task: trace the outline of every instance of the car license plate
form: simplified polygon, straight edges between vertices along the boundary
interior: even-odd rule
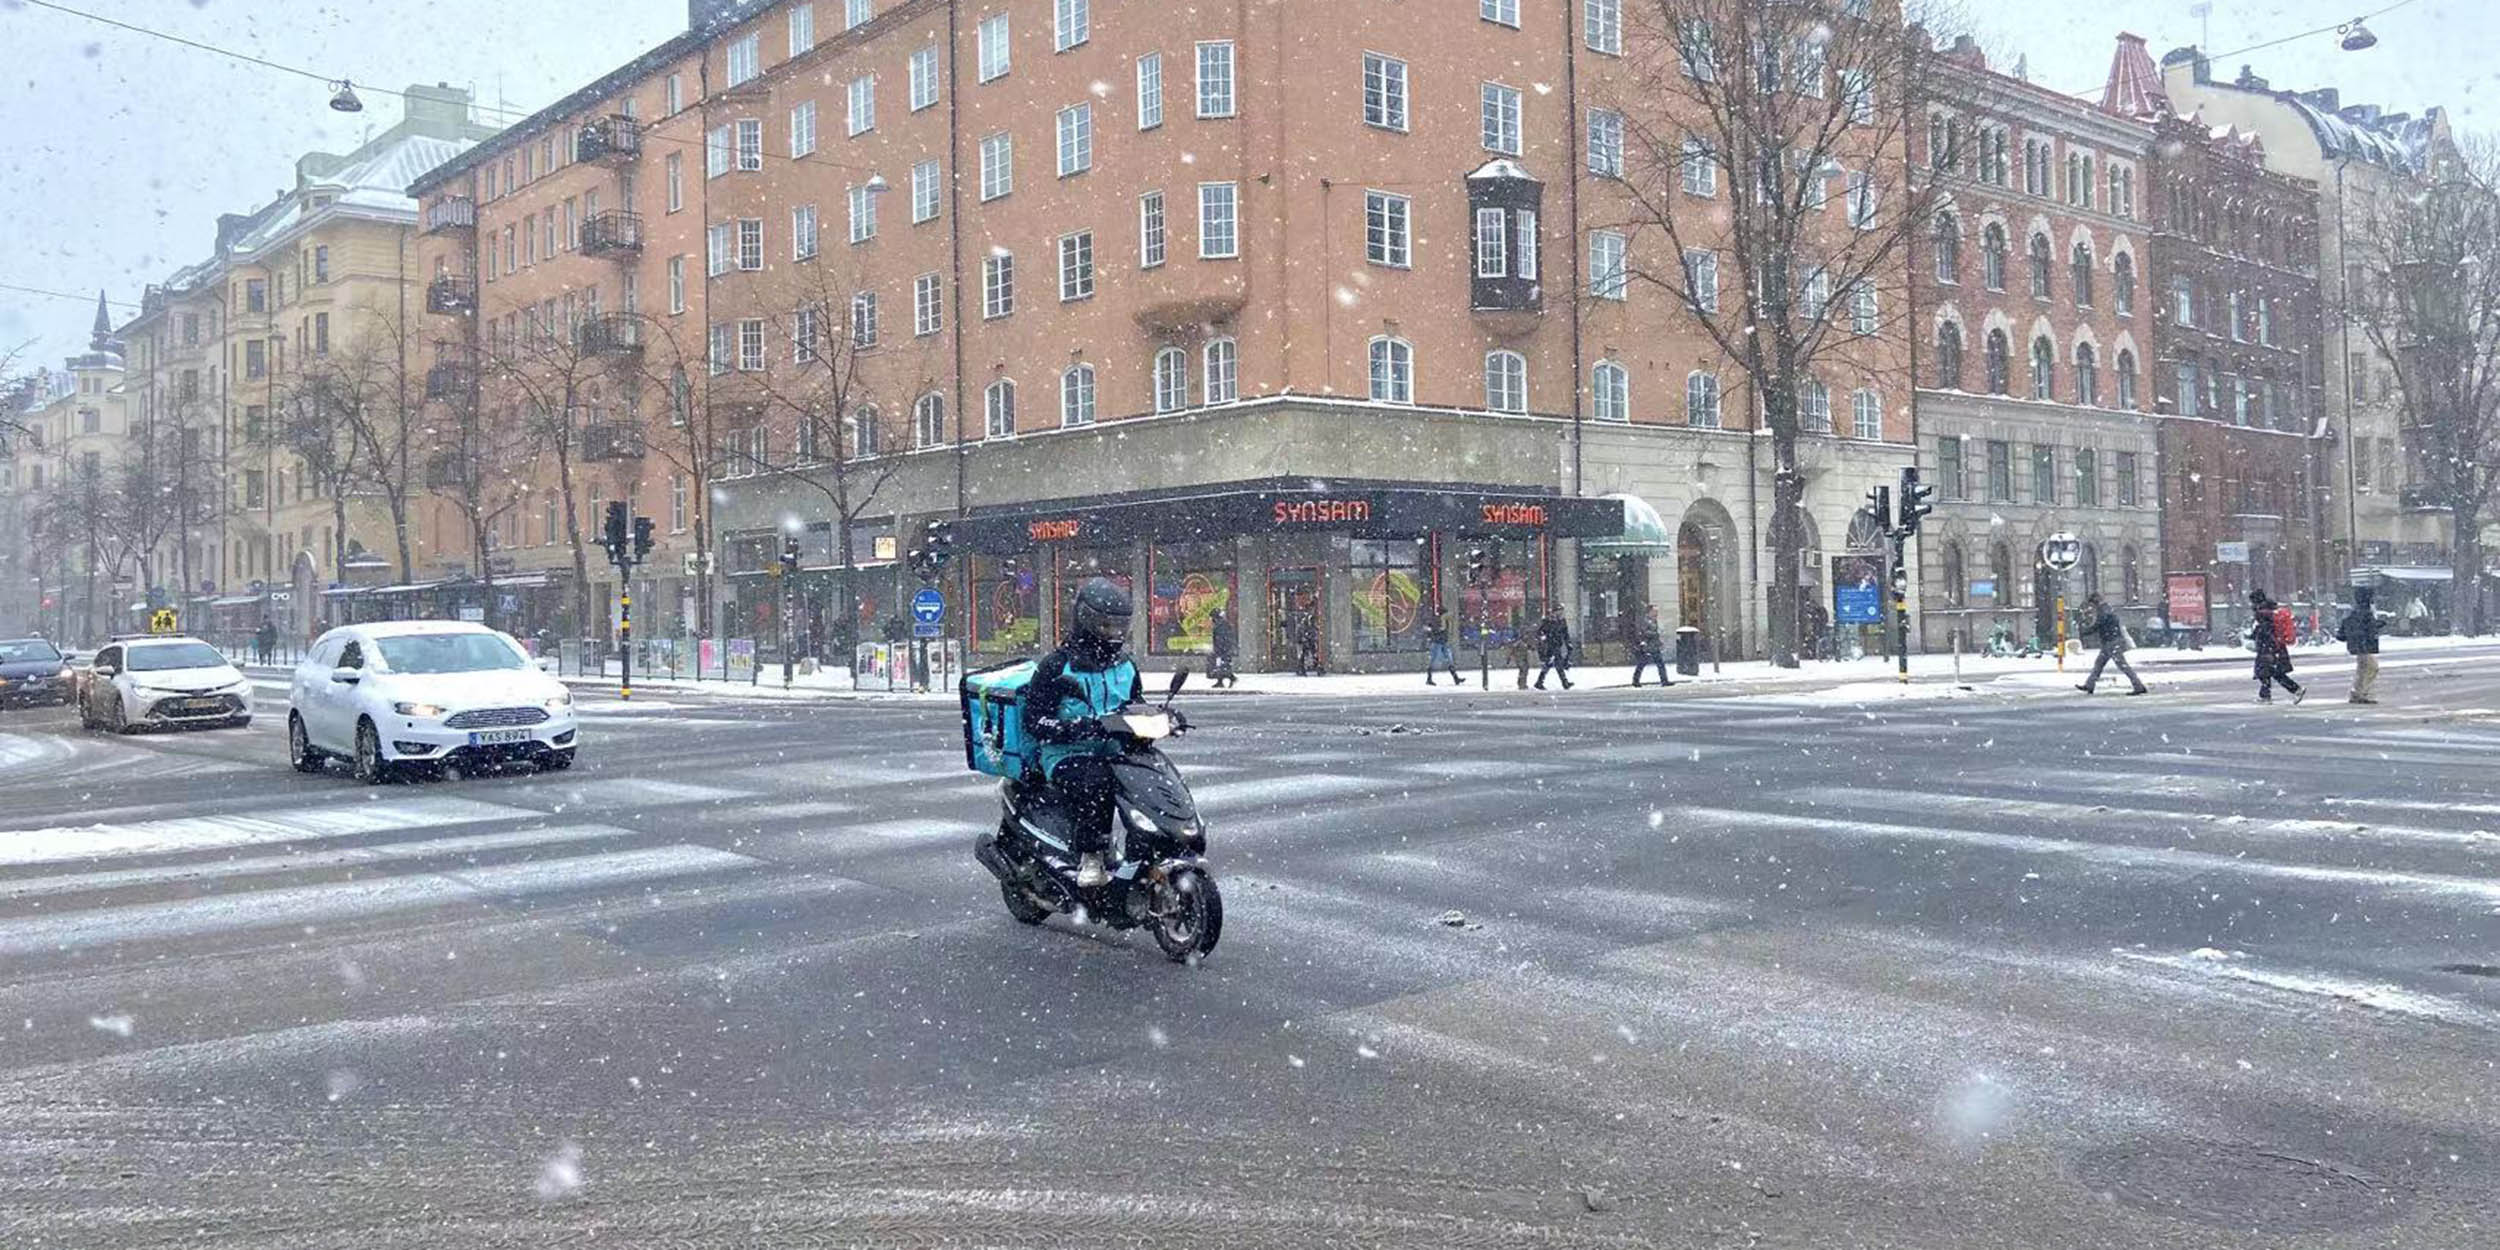
[[[174,711],[180,714],[206,714],[224,710],[224,705],[221,701],[208,699],[195,699],[180,702],[174,705]]]
[[[531,736],[529,731],[521,729],[496,730],[472,732],[469,736],[469,745],[479,746],[518,743],[529,741]]]

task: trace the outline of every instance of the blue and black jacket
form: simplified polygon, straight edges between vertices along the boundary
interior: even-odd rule
[[[1039,744],[1040,769],[1048,780],[1065,760],[1080,756],[1110,756],[1120,753],[1119,743],[1102,735],[1096,721],[1132,703],[1143,701],[1142,678],[1123,646],[1105,649],[1082,639],[1072,639],[1040,661],[1021,702],[1026,739]]]

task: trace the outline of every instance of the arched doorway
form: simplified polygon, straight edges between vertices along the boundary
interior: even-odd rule
[[[1688,508],[1678,528],[1676,541],[1679,602],[1678,626],[1688,625],[1702,630],[1711,648],[1734,651],[1739,643],[1735,628],[1733,591],[1740,585],[1735,566],[1734,522],[1725,509],[1715,501],[1700,500]]]

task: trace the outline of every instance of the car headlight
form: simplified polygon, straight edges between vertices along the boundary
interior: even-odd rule
[[[436,719],[444,715],[444,709],[436,705],[407,702],[394,703],[394,710],[402,716],[420,719]]]
[[[545,705],[549,708],[569,708],[573,702],[573,698],[569,690],[559,690],[545,699]]]
[[[1133,807],[1124,808],[1124,815],[1132,827],[1142,833],[1155,834],[1161,832],[1155,822],[1143,812]]]

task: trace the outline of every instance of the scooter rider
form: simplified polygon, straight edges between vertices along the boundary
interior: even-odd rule
[[[1072,816],[1072,849],[1079,854],[1078,886],[1097,888],[1110,880],[1104,860],[1117,784],[1109,763],[1122,747],[1105,733],[1100,719],[1143,699],[1142,680],[1126,649],[1133,610],[1128,594],[1106,578],[1088,580],[1075,597],[1070,626],[1061,647],[1040,661],[1022,704],[1026,737],[1038,744],[1042,780],[1063,795]]]

